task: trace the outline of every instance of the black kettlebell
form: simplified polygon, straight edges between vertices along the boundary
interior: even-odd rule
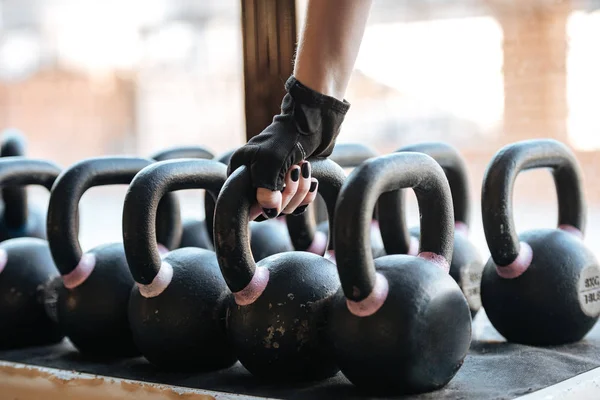
[[[4,321],[0,330],[0,348],[5,349],[52,344],[60,341],[63,337],[56,323],[46,312],[43,288],[59,275],[53,261],[46,241],[39,238],[21,237],[5,240],[0,245],[0,320]],[[41,185],[50,190],[54,181],[60,172],[60,168],[51,162],[23,157],[12,157],[0,160],[0,187],[10,186],[14,188],[27,185]]]
[[[449,182],[452,198],[455,230],[453,254],[450,266],[450,276],[457,282],[464,294],[471,310],[473,317],[481,307],[480,288],[481,276],[484,264],[477,249],[468,239],[470,210],[469,186],[466,167],[463,159],[457,149],[445,143],[437,142],[429,142],[401,147],[397,152],[414,152],[425,153],[434,159],[443,169]],[[380,229],[387,254],[403,254],[416,255],[418,249],[419,227],[410,228],[410,236],[405,223],[404,191],[395,191],[383,194],[380,198],[379,203]]]
[[[0,217],[0,241],[21,237],[32,237],[46,239],[45,216],[43,212],[37,208],[28,206],[27,193],[25,187],[15,186],[13,187],[6,187],[2,189],[2,197],[4,205]],[[3,132],[0,147],[0,158],[25,156],[27,146],[25,138],[19,131],[11,129]]]
[[[285,217],[281,217],[274,219],[269,219],[259,216],[256,220],[249,223],[250,231],[249,237],[252,255],[257,262],[272,255],[289,251],[293,251],[294,249],[285,221]],[[215,202],[211,195],[205,193],[205,214],[214,216],[215,208]],[[235,150],[231,150],[219,156],[218,161],[226,165],[229,164],[230,159]]]
[[[548,139],[539,139],[518,142],[504,147],[494,157],[485,172],[482,189],[482,213],[484,230],[491,257],[484,269],[481,285],[482,304],[491,323],[508,341],[533,345],[555,345],[577,341],[583,338],[596,322],[600,313],[600,269],[593,253],[584,244],[582,239],[585,226],[586,209],[579,167],[574,155],[563,143]],[[550,168],[553,174],[558,201],[558,229],[543,229],[528,231],[517,236],[513,215],[512,196],[515,179],[520,172],[535,168]]]
[[[447,384],[458,371],[469,349],[471,336],[471,317],[466,300],[457,284],[448,273],[453,245],[453,215],[450,189],[442,168],[428,155],[417,153],[396,153],[368,160],[353,171],[342,188],[335,211],[334,238],[338,270],[342,287],[336,295],[331,310],[329,330],[338,365],[346,377],[355,385],[371,392],[400,393],[415,393],[435,390]],[[418,256],[390,255],[373,260],[368,238],[372,212],[381,193],[412,187],[417,197],[421,216],[421,238]]]
[[[185,218],[183,221],[183,231],[180,243],[178,247],[196,247],[213,250],[212,227],[209,230],[206,226],[209,218],[212,225],[212,216],[209,217],[203,220]],[[214,157],[213,153],[201,146],[182,146],[167,149],[154,154],[151,158],[157,161],[162,161],[174,159],[188,158],[199,159],[205,159],[212,160]]]
[[[231,294],[222,276],[214,252],[204,249],[191,247],[174,250],[161,258],[156,245],[155,221],[158,203],[166,192],[187,189],[204,189],[216,198],[227,176],[227,167],[220,162],[207,160],[173,160],[161,162],[148,166],[138,173],[130,185],[125,200],[123,215],[123,234],[125,251],[131,272],[137,284],[132,293],[129,305],[129,319],[135,343],[145,357],[153,364],[161,368],[171,370],[215,370],[231,366],[236,360],[227,341],[225,326],[225,311],[231,300]]]
[[[309,210],[300,216],[286,215],[286,220],[290,237],[293,245],[296,250],[311,252],[320,255],[324,255],[327,249],[327,239],[329,232],[329,222],[326,220],[327,214],[322,215],[325,210],[323,199],[318,196],[314,203],[315,212],[317,220],[322,221],[315,226],[315,216]],[[353,168],[359,165],[366,160],[378,156],[377,152],[368,146],[360,143],[340,143],[335,146],[330,159],[343,168]],[[374,259],[385,254],[384,247],[379,229],[376,212],[374,212],[371,230],[371,246]]]
[[[280,382],[319,379],[329,377],[338,371],[330,350],[330,345],[325,334],[328,307],[340,284],[333,263],[313,253],[292,251],[274,255],[255,263],[249,248],[248,231],[248,211],[256,196],[256,190],[252,186],[248,167],[242,166],[232,173],[224,185],[217,201],[215,217],[215,248],[220,267],[226,282],[233,294],[235,302],[228,310],[227,327],[230,341],[241,363],[254,375],[263,379]],[[328,206],[329,212],[333,211],[338,192],[345,178],[344,171],[331,160],[311,160],[313,176],[319,180],[319,189]]]
[[[121,184],[128,184],[140,170],[151,164],[152,160],[133,157],[98,157],[81,161],[64,170],[54,183],[50,197],[47,226],[49,246],[54,260],[62,276],[63,285],[57,287],[57,316],[61,329],[81,353],[93,357],[119,357],[140,354],[133,342],[127,315],[127,307],[134,282],[129,270],[122,243],[105,244],[83,253],[78,238],[78,204],[85,191],[94,186]],[[158,219],[157,240],[167,249],[173,248],[180,240],[181,230],[170,229],[172,223],[167,223],[169,218],[179,217],[179,207],[176,197],[168,196],[162,203]]]

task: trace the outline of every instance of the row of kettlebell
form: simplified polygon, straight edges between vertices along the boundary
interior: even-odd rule
[[[411,391],[431,390],[444,385],[458,370],[470,342],[470,317],[467,304],[455,283],[435,265],[447,266],[460,252],[456,241],[453,258],[453,203],[457,221],[465,223],[466,185],[448,186],[448,181],[464,179],[464,171],[447,147],[432,144],[430,149],[403,149],[407,153],[382,156],[360,165],[346,182],[342,168],[328,159],[313,162],[313,171],[330,212],[337,209],[333,231],[339,275],[330,261],[310,253],[284,253],[255,264],[249,246],[247,220],[252,190],[245,167],[237,171],[225,183],[225,164],[204,160],[186,160],[152,163],[147,160],[122,158],[127,166],[117,168],[115,157],[83,161],[63,172],[53,185],[48,217],[48,230],[51,253],[63,277],[44,287],[47,308],[78,349],[87,354],[134,354],[138,348],[153,364],[172,369],[215,369],[231,365],[236,357],[255,375],[277,380],[323,378],[336,372],[338,367],[357,385]],[[499,152],[490,166],[484,184],[482,203],[496,217],[483,220],[492,256],[499,242],[490,239],[495,230],[510,228],[510,189],[519,169],[544,166],[554,168],[559,195],[562,224],[582,229],[584,210],[576,161],[564,146],[552,141],[518,143]],[[123,221],[124,245],[102,246],[83,255],[77,241],[77,202],[86,189],[97,184],[128,183],[134,175],[125,202]],[[205,188],[218,198],[215,215],[215,247],[219,262],[209,250],[185,248],[160,256],[157,241],[167,248],[175,248],[180,232],[177,202],[167,192],[188,188]],[[376,259],[380,272],[374,273],[369,242],[374,205],[379,200],[379,221],[387,252],[413,253],[403,221],[401,197],[395,189],[414,187],[422,214],[419,259],[397,256]],[[536,270],[536,257],[525,274],[503,277],[503,267],[486,268],[482,290],[484,307],[491,310],[504,289],[503,302],[516,302],[539,322],[541,310],[531,310],[525,294],[518,292],[522,280]],[[0,162],[0,184],[41,184],[50,188],[59,171],[47,162],[30,160],[21,167],[15,162]],[[32,270],[31,264],[47,264],[45,242],[25,243],[4,242],[7,260],[26,267],[7,268],[3,271]],[[589,321],[572,322],[581,316],[569,309],[564,313],[570,326],[552,325],[555,331],[571,331],[551,341],[578,340],[596,321],[599,310],[581,305],[593,297],[577,288],[575,296]],[[499,327],[504,323],[534,338],[529,341],[541,343],[555,333],[539,335],[539,328],[499,304],[498,318],[488,311],[493,324],[510,340],[528,342]],[[590,252],[576,252],[586,266],[561,266],[578,284],[598,281],[598,268]],[[0,288],[4,294],[18,292],[11,301],[26,294],[14,283]],[[476,262],[460,263],[468,267],[459,280],[477,275]],[[424,266],[400,268],[395,264],[412,263],[416,260]],[[132,284],[127,265],[138,285],[129,298]],[[421,154],[412,153],[416,150],[431,153],[440,164]],[[293,218],[306,228],[306,216]],[[547,313],[556,316],[558,300]],[[562,302],[572,307],[573,298],[565,297]],[[567,185],[567,194],[560,196],[562,186]],[[493,295],[486,301],[486,286]],[[505,228],[492,225],[500,219]],[[569,219],[566,212],[582,221]],[[477,287],[470,283],[462,289]]]

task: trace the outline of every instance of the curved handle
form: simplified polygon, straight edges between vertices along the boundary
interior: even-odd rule
[[[224,164],[212,160],[188,159],[164,161],[147,166],[136,175],[129,186],[125,199],[123,211],[123,235],[125,252],[132,275],[136,282],[145,285],[151,284],[160,271],[161,265],[161,259],[157,245],[155,226],[158,204],[166,193],[179,190],[190,189],[204,189],[216,198],[226,178],[227,168]]]
[[[9,158],[0,158],[0,186],[16,186],[20,187],[28,185],[39,185],[46,188],[50,191],[54,182],[62,170],[55,163],[45,160],[14,156]]]
[[[207,228],[208,227],[212,227],[213,229],[209,229],[209,237],[212,243],[214,243],[214,217],[215,213],[216,201],[216,197],[214,198],[209,193],[205,193],[204,196],[205,218]],[[233,154],[238,148],[234,148],[223,153],[216,158],[216,160],[223,164],[227,166]]]
[[[247,167],[243,166],[232,173],[223,186],[216,203],[214,232],[215,236],[215,250],[225,281],[233,293],[239,292],[246,288],[254,276],[256,269],[256,264],[250,251],[248,227],[248,215],[250,207],[256,196],[256,192],[251,183],[250,172]],[[319,190],[327,204],[330,215],[330,221],[333,221],[333,213],[337,197],[345,178],[344,170],[331,160],[323,159],[308,159],[312,166],[313,175],[320,181]]]
[[[26,225],[28,217],[28,208],[27,193],[26,188],[22,187],[7,187],[2,189],[2,196],[5,207],[4,218],[6,226],[10,229],[16,230]],[[0,147],[0,157],[21,157],[26,155],[26,151],[27,145],[26,140],[23,134],[16,130],[12,129],[3,132]]]
[[[214,154],[204,147],[202,146],[180,146],[163,150],[154,154],[151,158],[157,161],[162,161],[181,158],[206,159],[210,160],[214,158]]]
[[[56,180],[52,188],[49,204],[47,220],[47,232],[50,249],[55,263],[62,275],[66,275],[73,271],[81,260],[82,252],[78,237],[79,230],[78,217],[78,204],[83,194],[91,187],[116,184],[129,184],[136,174],[145,167],[153,163],[152,160],[134,157],[100,157],[83,160],[77,163],[62,172]],[[179,217],[179,204],[175,196],[169,196],[161,204],[161,211],[157,220],[157,240],[169,249],[179,243],[181,235],[181,225]]]
[[[421,216],[421,225],[420,256],[448,265],[452,257],[454,231],[451,195],[448,182],[442,169],[436,161],[423,153],[395,153],[368,160],[355,169],[347,179],[340,193],[335,213],[334,241],[338,271],[345,296],[350,300],[358,302],[367,298],[375,286],[376,274],[370,246],[370,227],[373,208],[382,193],[408,188],[413,188],[416,195]]]
[[[402,147],[396,152],[414,152],[427,154],[435,160],[443,169],[449,182],[452,198],[455,223],[455,227],[466,230],[469,224],[470,209],[469,185],[466,165],[464,160],[456,148],[446,143],[440,142],[427,142]],[[405,218],[405,194],[403,190],[382,194],[378,202],[379,210],[381,235],[387,254],[410,254],[411,240]]]
[[[312,169],[312,176],[319,180],[318,193],[323,199],[327,208],[328,217],[330,226],[333,226],[333,221],[337,199],[342,186],[346,178],[345,172],[340,165],[330,159],[309,159]],[[310,213],[305,213],[299,216],[289,215],[286,216],[286,221],[291,240],[296,250],[304,251],[308,249],[313,242],[315,234],[316,228],[315,222]],[[333,250],[333,231],[330,230],[328,242],[324,244],[323,248]]]
[[[155,154],[151,158],[157,161],[161,161],[184,158],[201,159],[205,159],[210,160],[214,159],[214,154],[204,147],[202,146],[180,146],[163,150]],[[213,215],[207,212],[207,207],[205,204],[205,224],[210,242],[214,242],[212,226],[213,222]],[[209,206],[214,213],[214,201],[211,195],[205,193],[204,196],[205,203],[210,198],[210,202]]]
[[[488,166],[484,176],[481,195],[483,225],[487,243],[494,261],[498,267],[510,266],[517,258],[521,249],[513,217],[512,199],[514,183],[519,172],[530,169],[541,168],[551,168],[557,192],[558,206],[558,227],[574,228],[583,234],[585,228],[586,210],[584,196],[582,192],[582,179],[577,160],[569,148],[560,142],[550,139],[537,139],[517,142],[504,147],[498,151]]]
[[[290,215],[286,216],[286,220],[292,244],[297,251],[307,251],[315,241],[316,227],[315,215],[310,212],[306,212],[298,216]],[[332,153],[328,158],[333,161],[342,168],[353,168],[370,158],[376,157],[378,154],[375,150],[365,144],[357,143],[339,143],[335,145]],[[334,215],[331,209],[330,211],[328,205],[328,216]],[[329,249],[332,249],[333,243],[331,239],[329,241]],[[375,213],[373,219],[377,219]]]

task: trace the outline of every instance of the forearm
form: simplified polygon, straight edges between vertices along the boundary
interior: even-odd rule
[[[306,86],[316,91],[342,100],[349,82],[360,46],[371,6],[373,0],[309,0],[305,22],[299,42],[294,71],[294,76]]]

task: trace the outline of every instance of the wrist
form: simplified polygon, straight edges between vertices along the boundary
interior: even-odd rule
[[[332,97],[340,101],[343,101],[346,89],[346,85],[341,83],[332,75],[316,74],[310,69],[306,69],[299,65],[294,71],[294,75],[298,81],[302,82],[303,85],[312,90],[321,94]]]

